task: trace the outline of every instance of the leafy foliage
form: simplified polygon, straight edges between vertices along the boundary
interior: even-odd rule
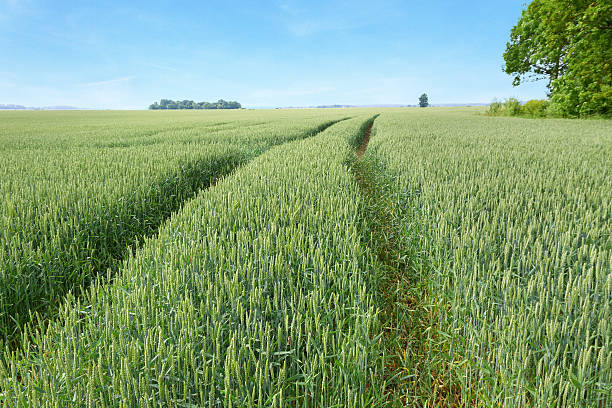
[[[529,5],[512,31],[504,54],[505,64],[504,71],[514,77],[513,84],[517,85],[527,80],[548,79],[548,84],[551,94],[551,101],[555,113],[565,116],[612,115],[612,3],[607,0],[534,0]]]
[[[523,114],[527,116],[541,118],[547,116],[547,110],[550,104],[548,100],[530,100],[523,105],[521,110]]]
[[[503,110],[503,103],[498,101],[493,101],[489,106],[487,113],[492,116],[496,116],[501,114]]]
[[[524,112],[523,106],[521,104],[516,98],[510,98],[502,102],[496,101],[490,104],[487,114],[491,116],[521,116]]]
[[[172,110],[179,109],[241,109],[241,104],[235,101],[227,101],[220,99],[216,102],[211,103],[209,102],[199,102],[199,103],[189,100],[175,101],[167,99],[161,99],[159,104],[156,102],[149,106],[149,109],[154,110],[164,110],[168,109]]]
[[[547,100],[531,100],[522,105],[516,98],[510,98],[503,102],[496,101],[490,104],[487,113],[490,116],[519,116],[535,118],[541,118],[555,116],[560,116],[562,115],[556,114],[550,110],[550,102]]]
[[[427,107],[429,106],[428,97],[426,93],[423,93],[419,98],[419,107]]]

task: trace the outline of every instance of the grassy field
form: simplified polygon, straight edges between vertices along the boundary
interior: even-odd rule
[[[98,406],[341,407],[388,406],[607,407],[612,401],[612,182],[612,121],[537,120],[483,116],[481,108],[423,109],[345,109],[209,112],[0,112],[0,329],[3,352],[0,361],[0,402],[6,406]]]

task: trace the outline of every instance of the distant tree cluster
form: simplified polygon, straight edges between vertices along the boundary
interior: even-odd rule
[[[546,108],[547,113],[556,116],[569,116],[612,115],[612,0],[533,0],[523,12],[517,24],[512,30],[504,55],[505,63],[504,71],[513,76],[515,86],[523,82],[547,78],[551,104]]]
[[[21,105],[9,104],[0,104],[0,110],[22,110],[29,109],[26,107]]]
[[[159,103],[155,102],[149,106],[149,109],[154,110],[195,109],[241,109],[241,104],[235,101],[227,101],[220,99],[216,102],[196,102],[189,100],[175,101],[167,99],[161,99]]]

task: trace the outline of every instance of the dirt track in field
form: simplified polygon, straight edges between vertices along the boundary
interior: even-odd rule
[[[373,120],[372,122],[366,130],[361,144],[358,148],[356,152],[357,158],[361,158],[365,152],[367,148],[370,138],[373,125]]]

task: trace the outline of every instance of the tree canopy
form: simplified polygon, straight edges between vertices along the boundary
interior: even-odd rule
[[[566,116],[583,116],[595,114],[609,115],[612,111],[612,2],[608,0],[533,0],[523,12],[517,24],[512,30],[503,56],[505,61],[504,71],[513,77],[513,84],[517,86],[525,81],[547,79],[551,106],[560,114]]]
[[[178,109],[241,109],[241,104],[235,101],[227,101],[220,99],[216,102],[211,103],[209,102],[199,102],[199,103],[189,100],[175,101],[167,99],[161,99],[159,103],[156,102],[150,105],[148,109],[155,110]]]
[[[426,93],[423,93],[419,98],[419,106],[422,107],[428,107],[429,105],[428,101],[428,97]]]

